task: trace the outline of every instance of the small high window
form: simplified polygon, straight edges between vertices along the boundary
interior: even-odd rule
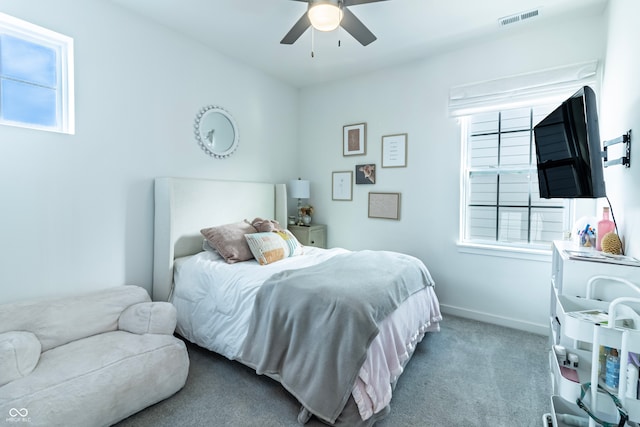
[[[63,35],[4,14],[0,13],[0,124],[24,127],[73,134],[75,130],[73,94],[73,39]]]

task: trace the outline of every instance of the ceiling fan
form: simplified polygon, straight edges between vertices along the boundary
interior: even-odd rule
[[[294,25],[281,41],[280,44],[293,44],[310,26],[321,31],[331,31],[335,29],[339,26],[343,28],[364,46],[366,46],[376,40],[376,36],[347,8],[351,6],[382,1],[387,0],[294,0],[308,3],[308,9],[298,21]]]

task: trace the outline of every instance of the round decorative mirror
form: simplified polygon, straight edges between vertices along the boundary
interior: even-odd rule
[[[220,107],[209,105],[200,110],[196,116],[194,127],[194,132],[199,145],[208,155],[217,158],[225,158],[231,155],[237,149],[239,141],[237,124],[233,118],[227,111]]]

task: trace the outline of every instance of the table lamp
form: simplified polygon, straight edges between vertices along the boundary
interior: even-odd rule
[[[303,225],[301,211],[301,199],[308,199],[310,196],[310,182],[307,180],[302,180],[299,178],[296,180],[291,180],[288,185],[289,196],[298,199],[297,208],[297,225]]]

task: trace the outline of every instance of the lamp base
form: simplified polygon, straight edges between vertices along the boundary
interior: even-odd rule
[[[297,221],[296,225],[300,226],[304,225],[303,223],[302,212],[301,207],[302,209],[301,200],[302,199],[298,198],[297,207]]]

